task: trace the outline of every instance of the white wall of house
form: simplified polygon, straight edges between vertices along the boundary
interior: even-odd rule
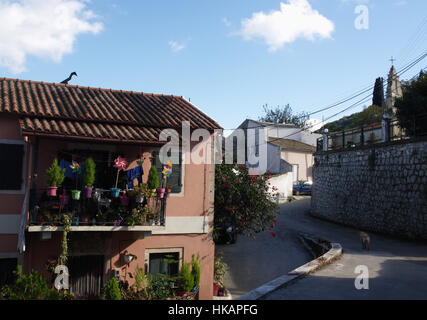
[[[292,196],[293,184],[293,177],[292,172],[290,172],[283,174],[274,176],[268,181],[271,183],[270,187],[276,187],[278,190],[274,192],[279,194],[279,202],[281,203],[286,202],[286,199],[290,196]]]

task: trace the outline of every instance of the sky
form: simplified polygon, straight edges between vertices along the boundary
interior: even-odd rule
[[[391,65],[389,60],[393,56],[398,70],[427,50],[427,0],[417,0],[196,0],[0,0],[0,77],[49,82],[62,82],[73,70],[79,75],[69,83],[76,85],[127,90],[183,96],[226,129],[237,128],[246,118],[257,119],[263,115],[262,105],[274,107],[290,104],[294,112],[309,112],[326,107],[374,83],[377,77],[386,77]],[[315,115],[312,118],[333,120],[362,110],[363,104],[331,118],[334,114],[350,106],[355,100]],[[427,65],[427,58],[403,75],[403,79],[412,77]]]

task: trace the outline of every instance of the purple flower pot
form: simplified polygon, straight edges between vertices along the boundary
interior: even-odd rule
[[[70,197],[71,196],[67,195],[65,193],[61,195],[59,195],[60,204],[61,206],[65,206],[68,205]]]
[[[124,206],[128,206],[129,204],[129,198],[125,195],[121,196],[120,197],[121,205]]]
[[[86,187],[85,190],[85,197],[89,199],[90,197],[91,199],[92,195],[93,187]]]
[[[165,193],[165,189],[163,188],[158,188],[157,191],[157,197],[159,198],[163,198]]]

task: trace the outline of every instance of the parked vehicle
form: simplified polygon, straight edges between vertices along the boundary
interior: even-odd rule
[[[311,195],[312,191],[312,182],[306,181],[295,182],[293,189],[293,194],[296,195],[301,195],[305,194],[307,195]]]

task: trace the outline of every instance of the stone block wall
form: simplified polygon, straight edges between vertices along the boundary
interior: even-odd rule
[[[358,228],[364,230],[414,239],[427,239],[427,141],[410,142],[406,141],[356,149],[345,150],[336,152],[319,152],[315,154],[315,163],[313,171],[314,181],[312,196],[312,214],[318,217]]]

